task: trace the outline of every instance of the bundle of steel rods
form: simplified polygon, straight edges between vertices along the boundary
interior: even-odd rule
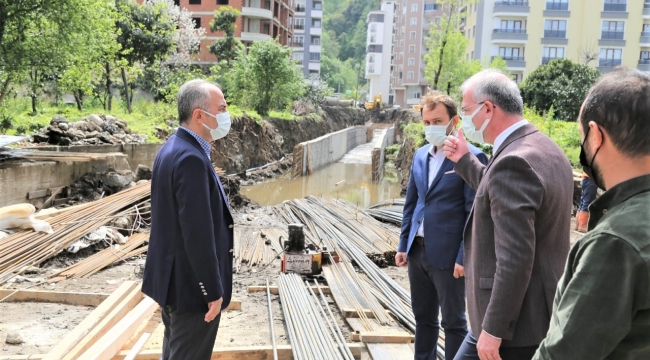
[[[259,230],[255,230],[246,228],[236,228],[234,235],[234,263],[233,261],[234,270],[237,274],[241,269],[243,264],[247,264],[249,270],[254,266],[263,266],[272,262],[282,251],[283,247],[282,242],[287,239],[287,235],[285,231],[273,228]]]
[[[54,256],[85,235],[102,226],[124,213],[129,212],[132,207],[141,203],[150,197],[150,183],[145,183],[93,202],[88,203],[68,211],[64,211],[46,220],[52,225],[54,233],[50,234],[34,232],[30,230],[21,231],[4,238],[0,243],[0,284],[4,283],[14,276],[23,272],[30,266],[36,265]]]
[[[403,216],[403,210],[405,203],[405,199],[394,199],[380,202],[371,206],[367,209],[364,210],[364,212],[378,220],[386,222],[390,222],[395,224],[401,227]]]
[[[139,247],[149,240],[149,234],[134,234],[128,240],[126,244],[122,245],[112,245],[107,248],[53,275],[49,282],[56,282],[70,278],[83,278],[88,277],[105,268],[114,264],[125,261],[132,257],[146,252],[148,247]]]
[[[327,315],[323,306],[307,283],[303,283],[300,276],[293,274],[280,274],[278,285],[281,301],[294,359],[300,360],[305,359],[327,360],[332,359],[341,359],[350,360],[354,358],[331,312]],[[322,294],[318,288],[323,301],[327,304]]]

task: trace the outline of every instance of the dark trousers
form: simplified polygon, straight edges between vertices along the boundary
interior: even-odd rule
[[[596,199],[597,193],[597,187],[591,178],[586,177],[582,179],[581,184],[582,189],[580,203],[578,207],[578,211],[587,211],[590,204]]]
[[[499,354],[502,360],[528,360],[532,359],[538,347],[539,346],[528,346],[526,347],[501,347],[499,350]],[[477,340],[471,331],[467,335],[461,347],[453,360],[479,360],[477,349]]]
[[[412,306],[416,321],[415,344],[415,360],[421,360],[436,359],[436,350],[440,327],[440,323],[438,318],[440,309],[442,313],[442,325],[445,335],[445,359],[453,359],[458,349],[462,343],[467,333],[467,322],[465,314],[465,283],[464,278],[453,278],[453,269],[437,269],[430,266],[425,253],[423,245],[414,241],[408,255],[408,273],[410,282]]]
[[[221,316],[221,312],[211,323],[204,322],[205,313],[186,312],[182,313],[178,313],[174,307],[167,306],[162,308],[162,318],[165,328],[163,342],[162,360],[184,360],[188,359],[199,360],[209,360],[211,357],[216,338]]]

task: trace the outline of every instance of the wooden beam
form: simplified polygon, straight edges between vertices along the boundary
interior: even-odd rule
[[[77,326],[70,332],[49,352],[45,358],[47,360],[60,360],[72,349],[108,314],[125,298],[138,286],[134,281],[127,281],[122,284]]]
[[[50,292],[52,291],[34,291],[24,290],[14,293],[14,290],[0,290],[0,298],[4,298],[7,296],[12,295],[4,301],[11,302],[34,302],[55,303],[80,306],[98,306],[110,296],[110,294],[80,293]]]
[[[32,199],[41,198],[47,196],[47,194],[48,190],[38,190],[36,191],[28,192],[27,197],[27,199],[31,200]]]
[[[211,359],[216,360],[238,360],[242,359],[251,360],[265,360],[272,359],[273,355],[272,347],[268,345],[266,346],[238,347],[215,348],[213,351]],[[162,350],[143,350],[136,355],[135,360],[159,360],[162,354]],[[24,355],[0,356],[0,360],[42,360],[45,355],[39,354],[34,355]],[[293,358],[290,345],[277,345],[278,355],[279,360],[292,360]],[[360,359],[362,350],[366,346],[361,343],[347,343],[355,359]],[[125,360],[130,350],[124,350],[116,354],[112,359],[115,360]]]
[[[249,292],[247,293],[262,292],[266,292],[266,286],[248,286],[247,291]],[[276,286],[269,286],[269,290],[271,294],[275,295],[279,295],[278,287]],[[320,286],[321,291],[325,294],[331,294],[330,288],[327,286]],[[311,286],[312,290],[318,295],[318,291],[316,286]]]
[[[144,346],[146,342],[149,338],[151,335],[151,333],[144,333],[139,339],[132,349],[130,349],[126,357],[125,356],[125,360],[134,360]]]
[[[42,206],[42,208],[44,208],[49,207],[51,203],[52,203],[57,195],[62,191],[63,187],[59,187],[61,188],[52,189],[48,189],[48,195],[50,195],[50,197],[46,200]],[[51,192],[51,196],[50,194]]]
[[[230,311],[237,310],[241,311],[242,309],[242,301],[237,299],[232,299],[229,305],[225,310],[226,311]]]
[[[65,360],[75,360],[101,338],[127,314],[142,300],[143,296],[138,285],[109,313],[102,318],[100,322],[79,341],[72,348],[63,358]]]
[[[363,332],[353,333],[352,339],[358,341],[366,343],[410,343],[414,340],[414,336],[407,332],[396,332],[390,331],[378,332],[374,331],[372,332]]]
[[[123,344],[127,342],[143,321],[154,313],[159,307],[157,303],[149,297],[145,297],[142,301],[113,327],[100,339],[78,358],[80,360],[88,359],[97,360],[110,360],[119,352]]]
[[[359,318],[359,314],[356,309],[350,308],[342,308],[344,309],[340,309],[343,317],[346,318]],[[365,314],[367,318],[375,318],[374,313],[369,309],[362,309],[362,310]]]

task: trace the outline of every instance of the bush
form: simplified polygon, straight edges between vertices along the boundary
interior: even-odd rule
[[[580,139],[577,122],[566,122],[553,119],[554,111],[549,111],[546,118],[538,114],[534,109],[526,108],[524,112],[524,116],[527,120],[535,125],[538,129],[549,137],[558,144],[574,167],[579,167]]]

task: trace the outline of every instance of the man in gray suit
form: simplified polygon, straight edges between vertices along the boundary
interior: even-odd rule
[[[457,163],[455,172],[476,190],[476,197],[464,232],[467,302],[471,328],[455,359],[460,360],[478,359],[485,360],[531,359],[548,330],[555,291],[563,271],[569,248],[570,220],[572,207],[573,179],[570,163],[559,146],[523,118],[523,103],[516,83],[497,70],[485,70],[468,79],[461,89],[463,93],[461,113],[463,125],[457,137],[450,136],[446,141],[444,149],[447,157]],[[465,136],[475,142],[494,144],[493,155],[486,167],[469,151]]]

